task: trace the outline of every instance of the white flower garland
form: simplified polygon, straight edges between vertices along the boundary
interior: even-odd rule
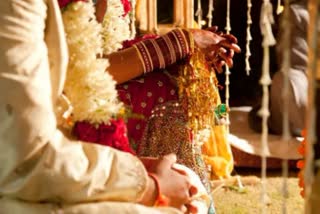
[[[97,59],[97,55],[101,54],[103,45],[101,35],[101,25],[96,21],[94,7],[92,2],[80,2],[71,3],[62,13],[69,51],[69,62],[67,76],[64,91],[67,96],[70,100],[73,108],[72,117],[73,121],[88,121],[93,124],[104,123],[108,123],[111,118],[117,114],[122,106],[117,99],[117,92],[115,88],[115,82],[109,74],[105,71],[109,62],[105,59]]]
[[[130,29],[130,17],[129,13],[123,16],[124,12],[124,8],[121,0],[108,0],[108,4],[106,13],[102,24],[103,30],[102,34],[103,42],[103,53],[107,55],[122,48],[122,42],[131,38],[132,37]],[[131,2],[133,9],[134,7],[133,2]]]

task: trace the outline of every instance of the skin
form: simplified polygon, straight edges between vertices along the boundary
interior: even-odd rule
[[[194,37],[195,45],[205,54],[207,59],[210,63],[218,72],[222,72],[222,68],[226,63],[229,67],[233,67],[233,57],[235,52],[238,53],[240,52],[240,48],[237,44],[237,39],[232,35],[220,35],[213,32],[209,29],[210,30],[191,29],[190,31]],[[107,58],[110,60],[110,65],[108,71],[114,78],[119,84],[127,81],[139,76],[143,74],[143,66],[135,49],[133,47],[110,54]]]
[[[205,30],[197,29],[191,29],[189,30],[193,35],[196,47],[198,47],[206,56],[209,63],[213,68],[219,72],[222,72],[223,65],[233,66],[233,59],[234,53],[240,53],[241,49],[237,44],[237,38],[230,34],[228,35],[217,31],[217,27],[213,27]],[[143,73],[143,66],[135,49],[131,47],[111,54],[106,57],[109,59],[110,65],[108,68],[108,72],[112,75],[117,83],[120,84],[127,81],[142,75]],[[98,0],[96,4],[96,13],[97,19],[100,23],[102,21],[107,7],[107,0]]]
[[[156,177],[159,183],[161,192],[163,194],[169,199],[169,205],[178,209],[185,213],[197,213],[197,207],[192,203],[191,198],[193,195],[197,193],[197,188],[190,184],[190,180],[184,171],[180,171],[172,167],[176,162],[176,156],[171,154],[160,158],[141,158],[148,172],[152,172]],[[210,65],[219,72],[221,72],[224,65],[233,66],[233,57],[235,52],[240,53],[240,48],[237,44],[237,39],[232,35],[217,33],[217,28],[213,27],[206,30],[192,29],[190,31],[193,35],[196,47],[200,49],[205,54]],[[143,74],[143,66],[135,49],[131,47],[111,54],[105,57],[109,58],[110,65],[107,70],[114,78],[118,84],[128,81]],[[147,187],[145,192],[141,199],[138,202],[144,205],[151,206],[154,204],[159,191],[153,178],[149,177]],[[96,6],[96,13],[97,19],[100,23],[102,21],[107,7],[107,0],[98,0]]]
[[[191,197],[197,193],[197,188],[194,186],[192,186],[190,180],[185,171],[174,168],[174,164],[175,164],[177,160],[175,154],[170,154],[161,158],[157,158],[141,157],[140,159],[145,166],[148,172],[153,173],[157,179],[159,183],[161,194],[165,195],[169,199],[169,203],[168,205],[176,208],[186,213],[196,213],[197,209],[191,202]],[[142,198],[147,198],[148,196],[153,194],[149,194]]]

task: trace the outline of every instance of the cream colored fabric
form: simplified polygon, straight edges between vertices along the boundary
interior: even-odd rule
[[[146,188],[147,176],[145,169],[138,159],[128,154],[106,147],[78,142],[65,136],[56,128],[56,118],[54,114],[54,104],[62,90],[63,82],[65,78],[67,54],[59,8],[56,0],[0,0],[0,141],[0,193],[2,197],[0,201],[0,213],[34,213],[74,213],[157,213],[154,209],[147,208],[133,203],[139,199]],[[168,209],[165,213],[174,213],[177,211]]]
[[[149,208],[141,205],[130,203],[122,202],[99,202],[82,204],[64,205],[51,204],[47,203],[46,204],[28,203],[20,201],[8,199],[7,198],[0,200],[0,213],[3,214],[66,214],[164,214],[162,213],[171,214],[179,214],[178,210],[171,208],[161,208],[155,209]]]

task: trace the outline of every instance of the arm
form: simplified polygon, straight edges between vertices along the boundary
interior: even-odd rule
[[[110,64],[108,71],[118,83],[122,83],[146,73],[151,72],[156,69],[162,69],[184,58],[193,51],[192,42],[201,51],[205,54],[209,62],[216,70],[221,71],[224,64],[226,64],[231,68],[233,64],[233,59],[234,52],[240,52],[240,48],[237,44],[237,39],[231,35],[219,35],[208,30],[201,30],[193,29],[189,31],[182,29],[175,29],[168,33],[155,39],[149,39],[136,43],[133,47],[110,54],[107,58],[109,58]]]
[[[56,120],[53,108],[52,92],[55,87],[51,81],[52,71],[49,67],[46,45],[43,40],[43,33],[46,29],[46,9],[45,1],[31,1],[24,0],[18,1],[2,0],[0,4],[0,22],[2,26],[0,30],[0,130],[0,160],[2,164],[0,171],[0,194],[29,201],[47,201],[78,202],[106,200],[129,201],[135,202],[141,200],[146,190],[152,188],[153,183],[148,181],[148,177],[145,168],[137,158],[125,153],[120,152],[107,147],[79,142],[65,136],[56,126]],[[56,66],[53,58],[50,66]],[[53,19],[50,12],[48,19]]]
[[[110,65],[107,70],[113,77],[115,81],[119,84],[125,82],[141,75],[144,73],[143,66],[138,54],[135,48],[131,47],[111,54],[107,57],[109,59]]]
[[[30,2],[26,0],[17,1],[3,0],[0,4],[0,23],[3,27],[0,31],[0,139],[0,160],[2,164],[0,168],[0,195],[26,201],[41,202],[80,203],[103,201],[128,202],[135,202],[147,205],[153,205],[157,192],[154,180],[148,177],[144,166],[140,160],[130,154],[118,151],[108,147],[80,142],[65,135],[61,130],[57,129],[56,116],[53,111],[55,99],[51,97],[56,81],[51,82],[53,70],[59,73],[54,67],[60,67],[60,64],[55,65],[55,58],[51,58],[49,64],[47,45],[43,39],[43,32],[54,32],[47,29],[57,24],[61,24],[60,16],[56,17],[52,7],[56,9],[56,15],[59,14],[55,0],[42,1],[36,1]],[[163,162],[164,170],[159,169],[158,177],[167,180],[169,175],[172,181],[170,185],[162,185],[168,190],[163,193],[176,193],[170,195],[174,206],[178,207],[189,201],[189,197],[184,194],[188,189],[188,177],[177,174],[172,174],[171,166],[176,160]],[[49,17],[46,17],[47,5]]]

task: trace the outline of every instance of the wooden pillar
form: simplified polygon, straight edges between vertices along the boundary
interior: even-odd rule
[[[193,28],[194,18],[194,4],[193,0],[172,0],[173,8],[173,23],[168,24],[158,25],[157,14],[157,3],[162,0],[137,0],[136,13],[136,19],[138,23],[138,27],[140,32],[145,33],[156,33],[163,34],[176,27]]]
[[[157,33],[158,29],[157,18],[157,1],[155,0],[148,0],[146,1],[146,5],[147,23],[147,32]]]
[[[173,22],[174,27],[179,27],[183,26],[184,20],[184,2],[180,0],[174,0],[174,5],[173,9],[174,7],[173,16],[173,21],[174,23]]]
[[[182,27],[189,28],[193,28],[194,18],[194,1],[192,0],[185,0],[183,1],[184,3],[184,26]]]
[[[319,10],[320,4],[318,0],[309,0],[308,11],[309,9],[310,20],[308,33],[309,55],[308,73],[309,87],[308,91],[309,97],[309,107],[307,111],[307,149],[310,148],[309,152],[312,153],[311,160],[306,167],[309,167],[310,171],[308,169],[305,177],[306,181],[306,199],[305,214],[314,214],[319,213],[320,205],[320,167],[319,163],[320,157],[320,36],[319,31],[320,17]],[[315,172],[313,177],[311,172]]]

